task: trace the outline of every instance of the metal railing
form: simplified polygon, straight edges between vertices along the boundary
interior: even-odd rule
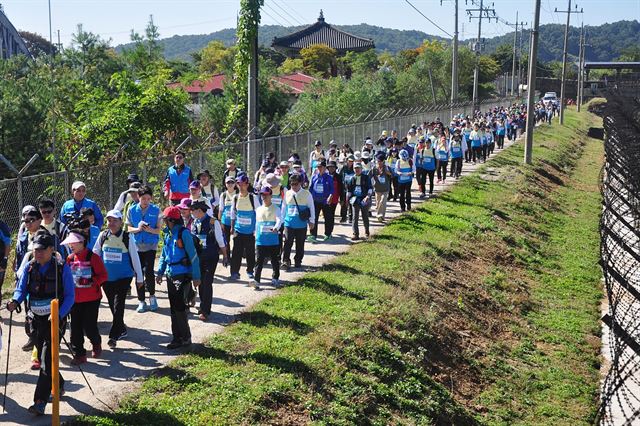
[[[234,130],[224,138],[211,134],[202,139],[192,136],[186,137],[178,147],[185,151],[187,163],[195,173],[200,169],[209,169],[216,185],[220,188],[227,158],[235,158],[239,166],[252,176],[267,153],[274,152],[278,159],[286,159],[296,151],[304,161],[312,149],[315,140],[321,140],[326,147],[331,139],[340,144],[347,143],[358,150],[366,137],[378,138],[383,130],[397,129],[402,136],[411,125],[440,118],[445,122],[449,120],[452,114],[472,114],[472,103],[456,103],[392,110],[386,110],[366,115],[332,118],[311,123],[290,123],[284,126],[271,125],[265,131],[254,129],[260,138],[247,140],[247,134]],[[127,174],[137,173],[144,183],[154,187],[155,201],[163,205],[167,202],[161,198],[161,186],[168,167],[173,164],[173,155],[157,155],[153,147],[132,161],[111,162],[121,156],[122,149],[110,157],[107,165],[90,167],[76,166],[73,160],[62,166],[60,171],[27,176],[15,169],[16,178],[0,180],[0,218],[15,230],[19,224],[21,211],[24,205],[37,203],[38,198],[45,195],[53,199],[59,208],[70,195],[70,188],[73,180],[83,180],[87,186],[87,197],[97,202],[101,209],[106,210],[114,206],[120,193],[126,189]],[[515,98],[498,98],[483,101],[483,105],[506,105],[513,102]]]

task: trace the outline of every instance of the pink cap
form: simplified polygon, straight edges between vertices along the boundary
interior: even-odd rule
[[[59,244],[64,245],[68,245],[72,243],[83,243],[86,239],[81,235],[75,232],[72,232]]]

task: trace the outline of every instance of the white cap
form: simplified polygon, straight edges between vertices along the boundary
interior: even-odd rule
[[[27,205],[23,207],[22,212],[21,212],[23,216],[30,211],[37,210],[35,206],[31,205]]]
[[[107,219],[108,218],[110,217],[122,220],[123,216],[121,211],[116,209],[112,209],[114,210],[110,210],[106,215]]]
[[[74,191],[79,188],[81,187],[85,187],[86,189],[86,185],[84,182],[80,181],[74,181],[72,185],[72,191]]]

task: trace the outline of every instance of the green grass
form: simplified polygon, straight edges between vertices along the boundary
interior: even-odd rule
[[[598,383],[597,349],[588,342],[598,331],[599,271],[597,266],[599,197],[597,183],[602,145],[583,136],[593,116],[567,111],[565,128],[543,126],[537,133],[533,166],[521,166],[522,145],[514,146],[446,193],[391,223],[371,241],[356,245],[317,272],[310,273],[275,297],[260,302],[226,330],[143,381],[141,389],[125,399],[117,413],[83,417],[77,421],[95,424],[251,424],[255,423],[300,424],[587,424],[593,421]]]

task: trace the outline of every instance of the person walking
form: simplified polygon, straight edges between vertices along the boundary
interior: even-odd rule
[[[398,175],[399,188],[401,213],[407,210],[411,210],[411,186],[415,172],[415,164],[409,156],[408,150],[402,149],[399,153],[399,158],[396,162],[396,172]]]
[[[480,129],[480,125],[476,122],[472,131],[470,134],[472,154],[472,160],[474,165],[480,160],[482,148],[481,149],[482,144],[481,140],[482,136]]]
[[[93,249],[93,253],[102,258],[105,267],[107,271],[107,281],[103,285],[103,289],[107,298],[109,306],[113,316],[113,320],[109,333],[108,346],[112,349],[116,347],[116,341],[127,336],[127,329],[124,323],[124,312],[126,297],[130,287],[131,281],[135,274],[137,288],[144,285],[142,270],[135,241],[128,232],[123,230],[122,212],[114,209],[107,213],[107,229],[101,232]]]
[[[108,278],[108,273],[100,256],[95,255],[86,245],[87,241],[82,234],[71,230],[69,234],[61,244],[69,247],[71,252],[66,261],[71,270],[75,286],[75,297],[73,306],[71,310],[71,345],[73,352],[72,364],[79,365],[87,362],[86,350],[84,346],[84,337],[86,336],[92,345],[92,358],[100,358],[102,351],[101,337],[98,328],[98,318],[100,302],[102,295],[101,287]]]
[[[461,176],[463,158],[465,151],[465,145],[462,140],[461,133],[457,130],[453,134],[450,143],[451,168],[450,175],[457,179]]]
[[[45,228],[56,240],[57,245],[63,240],[66,234],[66,225],[56,218],[55,205],[54,201],[47,197],[42,197],[38,203],[38,209],[42,216],[41,226]]]
[[[200,303],[198,313],[200,320],[206,321],[211,313],[211,308],[213,297],[213,285],[214,277],[220,255],[222,252],[223,266],[227,267],[228,261],[228,257],[226,243],[223,234],[222,228],[218,220],[208,215],[208,207],[206,203],[201,201],[197,201],[191,204],[192,215],[194,216],[194,222],[192,228],[192,234],[199,239],[202,246],[202,251],[199,257],[200,263],[200,269],[201,283],[198,289],[200,299]]]
[[[230,249],[232,227],[231,210],[233,206],[233,201],[235,196],[238,192],[236,185],[236,179],[230,176],[225,178],[225,185],[226,189],[223,192],[220,198],[220,207],[218,213],[218,218],[222,227],[225,240]]]
[[[100,230],[105,222],[101,211],[98,205],[92,200],[86,197],[86,192],[87,192],[85,183],[81,181],[75,181],[72,185],[72,190],[73,198],[64,203],[60,211],[60,221],[66,225],[69,219],[72,217],[79,218],[82,208],[90,208],[93,210],[95,218],[95,224]]]
[[[54,255],[55,242],[53,237],[46,231],[39,234],[33,241],[34,258],[23,265],[19,274],[19,278],[11,300],[6,307],[12,313],[23,301],[27,300],[33,315],[33,323],[35,339],[35,345],[41,355],[42,361],[33,399],[34,404],[29,407],[29,412],[39,416],[44,415],[52,387],[51,369],[52,365],[51,348],[51,333],[50,308],[52,300],[58,298],[60,302],[59,313],[59,335],[62,339],[66,325],[66,318],[74,304],[75,296],[74,280],[70,268],[66,263],[58,261]],[[59,378],[60,390],[64,389],[65,381],[60,373]]]
[[[415,150],[413,161],[416,167],[416,179],[420,192],[420,197],[421,199],[426,197],[426,184],[427,172],[426,168],[428,164],[429,158],[428,153],[431,149],[427,149],[425,138],[421,137],[419,140]]]
[[[295,174],[290,177],[291,189],[286,192],[284,201],[282,205],[282,216],[284,216],[284,236],[285,240],[283,252],[283,267],[288,270],[291,266],[290,257],[294,241],[296,244],[294,260],[294,264],[295,268],[301,268],[304,255],[304,249],[306,237],[307,227],[311,230],[315,227],[315,208],[312,195],[307,190],[302,188],[302,184],[300,175]]]
[[[325,153],[322,147],[322,143],[320,140],[316,140],[314,144],[314,150],[311,151],[309,155],[309,174],[313,174],[316,169],[318,164],[325,159]]]
[[[273,269],[271,282],[272,286],[279,287],[280,267],[280,241],[279,230],[282,224],[281,215],[281,209],[272,203],[272,189],[268,186],[263,186],[260,192],[262,200],[262,205],[256,209],[256,243],[257,257],[256,262],[255,277],[251,284],[257,291],[260,287],[262,272],[265,260],[269,259]]]
[[[352,178],[355,173],[354,170],[355,157],[351,154],[346,158],[346,163],[340,171],[341,180],[342,180],[345,191],[344,196],[346,200],[346,187]],[[341,218],[340,223],[346,223],[347,221],[352,222],[352,209],[349,203],[345,202],[341,207]]]
[[[497,148],[499,149],[503,149],[504,147],[504,140],[506,132],[506,128],[504,122],[504,121],[501,117],[497,124],[496,129],[496,136]]]
[[[317,171],[312,177],[310,187],[310,192],[313,198],[315,217],[314,221],[316,225],[311,229],[309,241],[315,242],[317,238],[320,212],[324,218],[325,236],[323,241],[329,238],[333,227],[333,223],[328,223],[331,219],[331,206],[329,203],[334,190],[333,179],[326,169],[326,163],[324,160],[317,163]]]
[[[201,188],[201,196],[207,198],[212,206],[214,215],[217,213],[216,209],[219,205],[220,201],[220,195],[218,189],[213,182],[213,178],[208,169],[204,169],[199,172],[196,178],[200,182]]]
[[[185,198],[189,198],[189,184],[194,180],[191,168],[185,164],[186,154],[182,151],[177,151],[174,156],[174,165],[168,168],[164,181],[164,197],[168,199],[173,206],[177,205]]]
[[[11,233],[9,228],[6,223],[0,220],[0,288],[2,287],[6,273],[8,265],[8,258],[10,253],[11,247]]]
[[[196,296],[191,284],[197,288],[200,284],[200,269],[199,258],[196,251],[193,238],[189,232],[184,227],[179,209],[173,205],[163,210],[163,216],[166,227],[164,235],[163,246],[156,274],[156,284],[161,284],[163,277],[166,277],[170,307],[172,339],[166,349],[174,349],[191,346],[191,334],[188,319],[189,303]]]
[[[397,170],[395,169],[397,162],[399,158],[399,151],[396,147],[391,147],[388,152],[388,156],[386,160],[386,164],[392,173],[391,186],[388,199],[394,201],[398,201],[399,191],[399,186]]]
[[[152,188],[148,186],[144,186],[138,190],[139,202],[129,209],[126,219],[126,223],[128,231],[133,237],[136,247],[144,278],[144,285],[137,287],[137,297],[139,302],[136,312],[142,313],[148,310],[155,311],[158,309],[158,303],[155,294],[155,278],[154,273],[155,261],[162,225],[162,220],[160,208],[151,202],[153,194]],[[149,296],[149,305],[146,304],[146,292]]]
[[[373,180],[376,204],[375,206],[376,212],[376,217],[379,222],[384,222],[386,214],[386,210],[387,202],[391,186],[392,173],[388,166],[385,163],[385,156],[383,153],[379,153],[376,158],[376,166],[371,173]]]
[[[349,202],[353,208],[353,218],[352,229],[353,233],[352,240],[355,241],[359,240],[359,217],[362,216],[365,232],[365,238],[369,238],[370,234],[369,229],[369,215],[368,215],[372,192],[371,180],[369,176],[363,174],[363,170],[361,162],[354,165],[355,175],[351,180],[347,187],[347,195]]]
[[[247,276],[250,280],[254,279],[255,255],[255,235],[256,217],[255,210],[259,205],[259,201],[255,194],[249,192],[249,179],[244,173],[237,177],[236,182],[240,192],[234,196],[232,204],[231,215],[233,234],[233,246],[231,258],[231,269],[230,280],[239,280],[241,263],[243,256],[246,260],[246,266]]]
[[[329,161],[327,168],[329,174],[332,178],[333,186],[332,196],[329,198],[327,211],[322,214],[325,214],[325,241],[331,239],[335,225],[335,221],[336,211],[338,204],[346,204],[346,195],[344,191],[344,187],[341,176],[337,171],[337,161]]]

